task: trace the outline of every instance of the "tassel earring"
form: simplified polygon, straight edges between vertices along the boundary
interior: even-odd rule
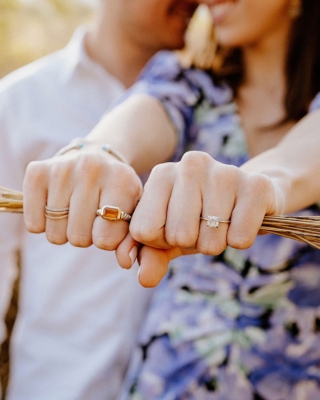
[[[301,15],[302,11],[302,5],[301,0],[291,0],[289,8],[289,16],[294,19],[298,18]]]

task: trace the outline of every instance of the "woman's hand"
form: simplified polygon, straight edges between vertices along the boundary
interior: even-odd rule
[[[258,233],[265,215],[273,215],[278,212],[274,185],[269,177],[265,175],[243,171],[236,167],[222,164],[214,160],[206,152],[187,152],[179,163],[168,163],[159,165],[154,168],[145,186],[143,195],[134,213],[130,226],[130,233],[135,240],[146,245],[140,252],[139,256],[141,265],[139,277],[142,286],[154,286],[158,284],[164,275],[169,261],[178,256],[195,252],[212,255],[218,255],[228,246],[240,249],[246,249],[252,245]],[[206,221],[199,218],[201,217],[218,216],[220,220],[230,220],[230,223],[220,223],[218,228],[208,228]]]
[[[128,222],[123,220],[115,221],[106,220],[96,215],[97,210],[105,205],[115,206],[131,215],[142,193],[142,185],[140,179],[131,167],[119,161],[112,155],[105,152],[99,146],[89,145],[80,150],[73,150],[63,155],[46,160],[30,163],[26,172],[23,189],[24,195],[24,213],[26,226],[29,231],[35,233],[45,232],[49,242],[56,244],[63,244],[68,241],[73,245],[79,247],[87,247],[93,244],[101,249],[110,250],[115,250],[127,235],[129,226]],[[56,209],[70,207],[68,218],[58,219],[45,218],[45,205],[51,208]],[[132,263],[128,258],[128,253],[123,261],[124,267],[130,267]],[[129,244],[134,245],[132,239]]]

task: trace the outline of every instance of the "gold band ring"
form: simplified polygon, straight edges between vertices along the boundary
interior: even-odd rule
[[[45,208],[45,217],[49,219],[56,220],[67,218],[69,213],[69,207],[61,208],[51,208],[47,206]]]
[[[68,218],[68,214],[66,214],[58,216],[54,216],[47,213],[45,213],[45,217],[52,220],[58,220]]]
[[[111,206],[107,205],[106,205],[96,211],[96,216],[100,216],[104,219],[112,221],[116,221],[121,220],[130,221],[132,216],[124,212],[118,207]]]
[[[220,223],[229,223],[232,221],[228,220],[221,220],[219,217],[215,216],[208,216],[206,217],[200,217],[201,220],[203,220],[207,221],[207,227],[212,228],[218,228]]]
[[[69,211],[69,207],[61,208],[50,208],[47,206],[45,206],[45,208],[46,212],[55,213],[55,214],[60,213],[70,212]]]

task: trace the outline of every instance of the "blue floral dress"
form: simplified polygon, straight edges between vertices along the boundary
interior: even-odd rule
[[[198,254],[179,258],[173,261],[168,275],[157,289],[148,315],[141,333],[140,342],[129,372],[129,388],[124,398],[138,400],[207,400],[320,400],[320,251],[302,243],[272,235],[258,236],[251,249],[243,251],[227,248],[223,254],[215,257]],[[241,122],[229,87],[214,84],[213,77],[199,69],[183,69],[174,54],[163,52],[154,59],[130,93],[145,93],[154,96],[162,102],[179,135],[179,139],[175,159],[179,160],[184,152],[190,150],[205,151],[218,161],[239,166],[249,158]],[[301,215],[319,215],[319,209],[317,205],[297,213]],[[311,104],[310,112],[320,106],[320,95]]]

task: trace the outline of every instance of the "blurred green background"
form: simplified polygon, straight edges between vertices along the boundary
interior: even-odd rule
[[[11,71],[57,49],[61,48],[67,43],[76,27],[80,24],[91,21],[94,0],[0,0],[0,78]]]

